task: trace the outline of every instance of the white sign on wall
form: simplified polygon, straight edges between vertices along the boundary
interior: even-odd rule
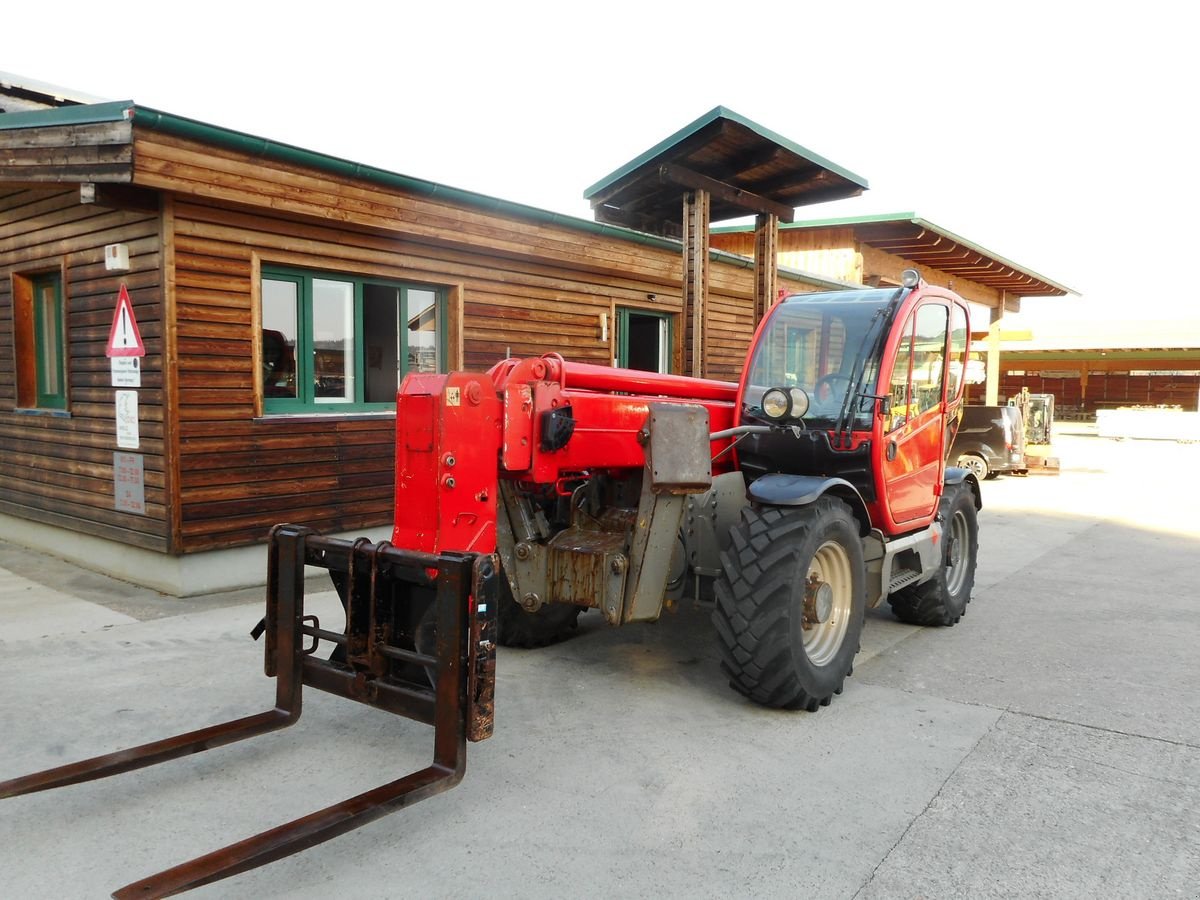
[[[135,388],[141,387],[140,368],[141,359],[137,357],[114,357],[110,358],[112,381],[112,387]]]
[[[121,449],[138,449],[140,444],[139,439],[138,416],[138,396],[136,391],[130,390],[117,390],[115,396],[117,445]]]
[[[116,510],[141,514],[146,514],[144,483],[144,460],[141,454],[122,453],[118,451],[113,453],[114,489],[114,504]]]

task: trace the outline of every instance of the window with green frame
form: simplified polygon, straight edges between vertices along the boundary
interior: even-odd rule
[[[621,367],[668,374],[671,370],[673,341],[672,317],[668,314],[629,308],[618,308],[618,332],[617,365]]]
[[[446,293],[438,287],[294,269],[264,267],[262,275],[262,374],[264,412],[271,414],[306,412],[326,413],[393,408],[399,382],[407,372],[444,372],[446,353]]]
[[[14,275],[13,282],[17,401],[18,407],[32,409],[63,410],[67,408],[66,364],[63,291],[61,272],[51,272],[28,275]]]

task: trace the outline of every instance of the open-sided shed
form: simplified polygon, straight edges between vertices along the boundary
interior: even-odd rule
[[[976,336],[986,340],[987,374],[984,403],[998,403],[1001,370],[999,326],[1005,312],[1018,312],[1022,296],[1064,296],[1074,291],[912,212],[802,221],[781,226],[776,252],[781,265],[797,267],[856,284],[880,285],[899,284],[903,270],[915,267],[927,281],[948,286],[977,307],[971,323]],[[753,256],[758,255],[756,235],[748,226],[713,229],[712,245],[731,252]]]
[[[755,215],[751,252],[739,251],[755,260],[753,319],[759,320],[779,295],[777,252],[780,223],[792,223],[796,207],[859,196],[867,187],[866,180],[824,159],[768,129],[720,105],[591,186],[585,192],[597,221],[624,225],[655,234],[677,236],[682,240],[685,263],[682,299],[687,372],[702,377],[713,374],[711,362],[719,347],[709,341],[714,321],[727,312],[711,301],[708,288],[711,222]]]

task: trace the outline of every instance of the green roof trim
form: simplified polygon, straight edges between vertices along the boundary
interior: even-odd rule
[[[920,219],[915,212],[905,212],[903,213],[875,214],[865,216],[818,219],[789,223],[780,223],[779,230],[805,228],[828,227],[848,225],[873,224],[892,222],[922,222],[927,226],[951,236],[951,234]],[[711,233],[733,233],[753,231],[754,226],[747,224],[715,227],[711,228]]]
[[[999,255],[992,251],[951,231],[920,217],[914,211],[853,217],[829,218],[779,224],[779,230],[828,228],[891,223],[906,223],[937,233],[969,249],[986,256],[1001,264],[1036,278],[1048,285],[1065,293],[1078,295],[1077,291],[1060,284],[1028,268]],[[754,225],[712,227],[711,233],[736,233],[753,231]]]
[[[94,104],[72,105],[50,109],[0,114],[0,130],[9,130],[25,128],[82,125],[121,121],[131,118],[135,106],[132,101],[116,101]]]
[[[681,253],[681,242],[616,226],[558,213],[389,171],[137,105],[131,100],[0,115],[0,130],[92,124],[132,119],[137,126],[270,160],[309,167],[334,175],[358,179],[507,216],[521,218],[541,224],[554,225]],[[846,289],[852,285],[797,270],[781,268],[779,273],[814,286],[831,289]],[[709,257],[725,264],[746,268],[753,268],[753,259],[713,249]]]
[[[765,139],[773,142],[796,154],[861,186],[864,190],[868,189],[867,179],[837,165],[771,130],[722,106],[718,106],[586,189],[583,196],[588,199],[716,120],[722,118],[738,123]]]

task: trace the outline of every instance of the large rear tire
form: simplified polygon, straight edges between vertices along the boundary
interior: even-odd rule
[[[546,646],[566,639],[576,630],[578,617],[581,611],[577,606],[559,603],[545,603],[534,612],[528,612],[518,604],[513,595],[506,577],[502,577],[500,581],[499,602],[497,614],[497,638],[500,646],[530,648]]]
[[[844,502],[825,496],[810,506],[795,508],[746,508],[738,525],[731,531],[731,546],[722,556],[723,570],[716,582],[717,605],[713,617],[719,639],[723,669],[734,689],[764,706],[815,711],[841,692],[858,650],[865,610],[865,568],[857,521]]]
[[[978,549],[978,529],[977,516],[972,489],[967,483],[947,486],[939,505],[939,513],[943,523],[942,563],[937,572],[930,580],[899,591],[888,598],[894,614],[905,623],[926,626],[953,626],[964,616],[974,583]]]

